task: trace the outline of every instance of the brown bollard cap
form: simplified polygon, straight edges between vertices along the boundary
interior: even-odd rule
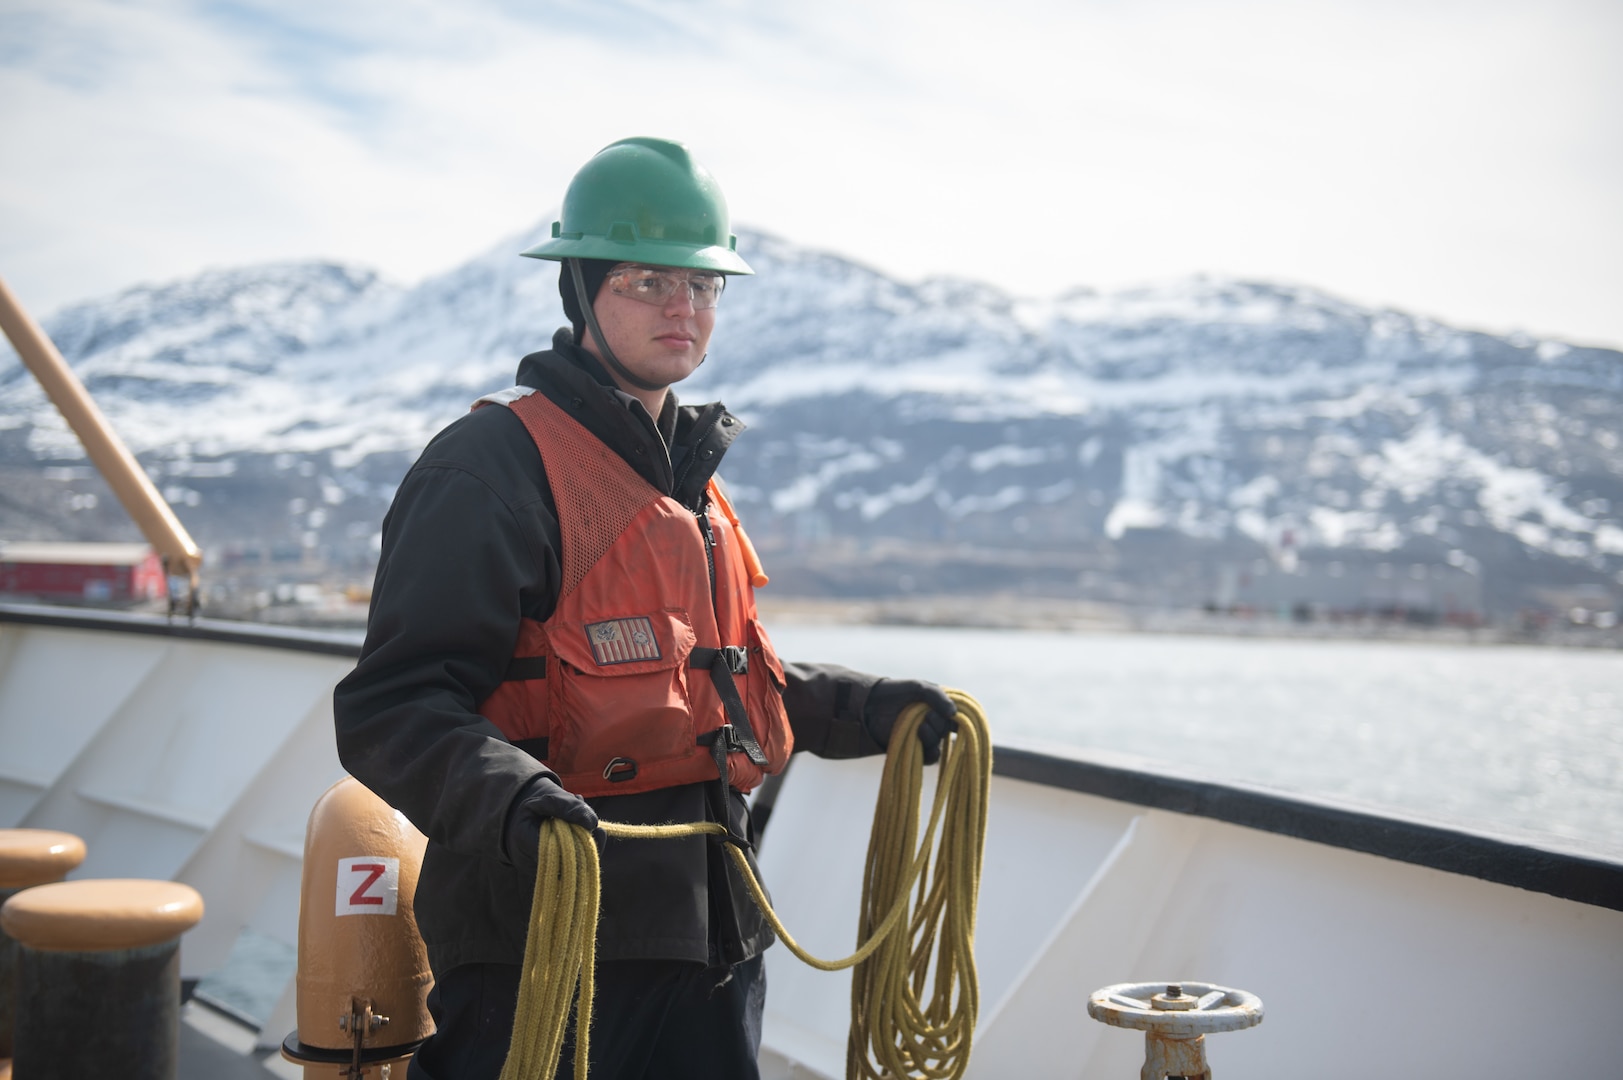
[[[0,829],[0,889],[20,889],[59,881],[85,859],[86,849],[83,840],[72,834],[58,831],[31,829]]]
[[[200,894],[187,885],[166,881],[131,879],[94,879],[41,885],[16,893],[0,909],[0,927],[15,940],[35,950],[86,952],[121,950],[156,945],[175,939],[202,919],[204,907]]]

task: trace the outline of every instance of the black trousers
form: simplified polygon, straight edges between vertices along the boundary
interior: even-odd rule
[[[673,961],[616,961],[599,964],[589,1048],[591,1080],[759,1080],[757,1063],[765,989],[764,961],[758,956],[727,969]],[[520,970],[515,965],[469,964],[447,971],[430,992],[427,1004],[438,1028],[411,1061],[407,1080],[496,1080],[506,1056],[512,1030]],[[556,1074],[559,1080],[573,1076],[574,1032],[571,1020]]]

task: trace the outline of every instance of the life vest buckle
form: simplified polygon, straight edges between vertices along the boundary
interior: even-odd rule
[[[742,646],[722,646],[718,651],[723,662],[728,670],[735,675],[748,674],[748,650]]]
[[[608,762],[603,771],[602,775],[604,780],[612,783],[628,781],[635,778],[638,772],[638,766],[636,760],[625,757],[615,757]]]
[[[739,736],[734,725],[730,723],[719,726],[716,733],[717,738],[728,752],[747,752],[746,743]]]

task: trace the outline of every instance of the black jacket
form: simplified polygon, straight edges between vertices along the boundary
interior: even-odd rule
[[[334,691],[334,710],[339,757],[349,772],[409,818],[430,839],[415,899],[416,917],[436,973],[469,962],[521,962],[533,885],[503,854],[502,831],[512,800],[545,766],[508,742],[476,709],[496,687],[513,652],[521,616],[544,621],[556,606],[560,578],[559,531],[554,503],[535,444],[512,411],[491,405],[458,419],[433,439],[405,478],[386,517],[366,638],[357,666]],[[718,842],[694,840],[609,842],[602,859],[603,896],[598,945],[600,959],[669,959],[714,964],[748,959],[772,940]],[[655,487],[693,509],[701,505],[706,484],[743,425],[718,404],[683,408],[671,394],[656,424],[636,400],[619,393],[593,357],[577,348],[568,329],[559,331],[552,350],[528,355],[519,366],[518,383],[537,388],[621,456]],[[786,663],[785,701],[798,748],[834,758],[883,752],[862,726],[863,707],[875,678],[835,666]],[[707,817],[703,785],[590,800],[604,820],[638,823],[697,821]],[[732,793],[733,831],[749,836],[748,809],[741,794]]]

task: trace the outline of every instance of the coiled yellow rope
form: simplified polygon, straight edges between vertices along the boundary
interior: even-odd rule
[[[984,712],[969,694],[947,690],[958,708],[957,731],[944,741],[935,796],[922,841],[918,837],[923,785],[922,747],[915,734],[927,711],[921,704],[904,709],[891,739],[870,836],[855,953],[835,961],[818,958],[799,945],[779,920],[742,851],[728,844],[728,850],[769,925],[795,957],[825,972],[852,967],[852,1015],[847,1056],[847,1080],[911,1077],[956,1080],[967,1067],[978,1010],[978,985],[973,951],[976,909],[991,770],[991,742]],[[599,883],[597,848],[589,832],[551,818],[542,827],[537,878],[511,1044],[500,1080],[553,1080],[572,1003],[576,1013],[574,1080],[587,1080]],[[603,822],[607,835],[619,839],[655,839],[726,833],[719,823],[642,826]]]
[[[600,892],[598,849],[591,833],[552,817],[542,822],[537,874],[512,1036],[499,1080],[553,1080],[571,1006],[575,1002],[578,1022],[574,1067],[575,1080],[587,1080],[587,1036],[590,1024],[595,970],[595,938]]]

